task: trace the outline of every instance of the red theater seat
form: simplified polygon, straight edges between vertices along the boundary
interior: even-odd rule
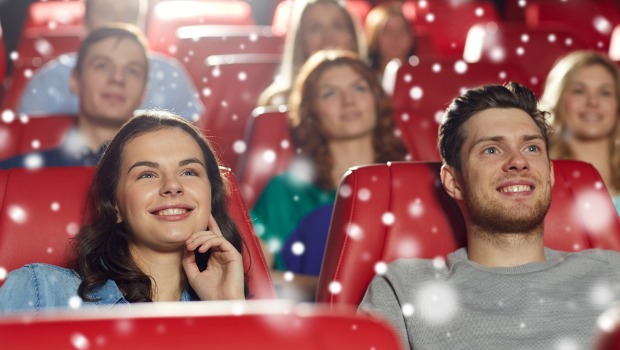
[[[196,86],[202,86],[205,82],[204,76],[207,57],[212,55],[235,54],[282,54],[284,42],[282,37],[272,35],[270,26],[257,26],[245,25],[241,26],[227,25],[199,25],[182,27],[177,30],[178,45],[175,57],[185,65]]]
[[[383,79],[383,85],[392,95],[393,111],[397,126],[401,132],[401,136],[410,152],[413,160],[440,160],[437,148],[437,131],[443,113],[453,98],[459,95],[462,89],[475,87],[490,83],[501,84],[508,81],[514,81],[523,82],[524,76],[520,69],[510,62],[500,65],[493,65],[480,63],[468,64],[461,60],[423,58],[419,64],[415,65],[390,63],[386,69]]]
[[[620,24],[620,7],[617,0],[573,0],[569,1],[535,1],[527,4],[525,10],[525,16],[526,24],[530,27],[535,28],[546,25],[558,25],[563,26],[572,33],[589,48],[604,51],[608,49],[611,32],[615,25]]]
[[[241,155],[237,173],[239,178],[240,188],[247,207],[251,209],[267,184],[274,176],[287,170],[294,154],[294,146],[291,139],[288,115],[285,106],[272,107],[258,107],[252,113],[252,117],[248,121],[244,139],[246,144],[246,151]]]
[[[13,67],[11,75],[5,82],[6,95],[2,104],[2,109],[16,110],[23,91],[34,72],[44,64],[64,53],[77,52],[84,33],[83,23],[84,1],[38,1],[30,4],[17,46],[15,58],[12,63]]]
[[[427,258],[444,257],[451,252],[466,245],[465,227],[459,210],[454,201],[444,191],[440,181],[440,162],[398,162],[389,164],[363,166],[352,170],[342,179],[336,201],[317,292],[317,301],[335,304],[359,304],[374,274],[375,263],[380,262],[388,263],[398,258]],[[557,250],[574,251],[592,248],[620,250],[620,220],[599,174],[591,164],[574,161],[562,160],[554,162],[555,178],[551,207],[545,221],[545,245]]]
[[[0,330],[3,346],[8,349],[28,349],[41,348],[62,349],[66,348],[83,349],[186,349],[205,348],[214,349],[297,350],[327,350],[360,349],[395,350],[401,349],[399,340],[394,331],[385,324],[371,317],[357,314],[351,309],[334,311],[310,305],[293,306],[289,303],[273,301],[250,301],[245,303],[227,302],[164,303],[132,305],[131,309],[95,312],[86,310],[78,313],[39,316],[35,318],[9,317],[0,318]]]
[[[45,150],[61,144],[65,134],[74,124],[76,120],[75,116],[60,115],[37,118],[15,118],[12,122],[8,123],[0,122],[0,160],[21,154],[39,150]]]
[[[6,182],[2,205],[0,209],[0,265],[8,272],[29,263],[38,262],[66,266],[70,255],[68,242],[79,230],[84,212],[85,199],[94,171],[93,167],[52,167],[35,170],[13,169],[6,171]],[[236,180],[229,170],[222,168],[222,174],[231,182],[231,199],[229,203],[229,213],[236,223],[246,243],[243,253],[244,267],[249,280],[249,288],[252,296],[259,299],[274,298],[275,294],[266,265],[246,209],[240,194]]]
[[[239,153],[244,151],[242,145],[246,123],[256,105],[260,93],[273,81],[280,62],[280,55],[268,54],[239,54],[235,55],[214,55],[207,58],[203,76],[206,81],[198,87],[202,91],[201,98],[206,110],[197,123],[206,135],[211,138],[218,154],[225,165],[231,167],[236,171]]]
[[[247,2],[239,0],[199,0],[197,1],[173,0],[167,1],[159,1],[154,7],[147,24],[147,38],[149,42],[151,50],[162,52],[168,54],[174,54],[177,45],[176,30],[181,27],[185,26],[200,25],[204,24],[209,25],[219,24],[230,25],[254,25],[255,21],[252,15],[251,7]]]
[[[488,1],[464,1],[442,0],[432,0],[417,3],[413,25],[416,32],[426,34],[430,36],[432,41],[435,54],[450,57],[460,57],[463,51],[465,44],[467,32],[471,26],[479,23],[494,22],[499,21],[499,17],[492,2]]]
[[[484,25],[478,25],[471,28],[467,35],[467,43],[463,53],[464,60],[471,63],[484,62],[502,66],[509,62],[518,65],[527,76],[527,81],[521,82],[531,87],[538,97],[540,96],[547,74],[557,59],[571,51],[589,48],[573,32],[557,26],[549,26],[533,28],[528,28],[521,24],[492,23]]]

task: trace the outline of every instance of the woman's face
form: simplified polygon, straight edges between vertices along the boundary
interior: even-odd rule
[[[371,135],[377,121],[375,97],[368,82],[364,78],[348,65],[343,64],[331,67],[325,70],[317,81],[313,108],[320,121],[322,127],[331,141],[354,139]]]
[[[354,38],[354,33],[351,33],[342,10],[335,4],[318,3],[307,7],[304,13],[300,27],[302,37],[305,57],[308,57],[319,50],[328,49],[341,49],[355,51]]]
[[[143,251],[177,251],[192,233],[205,230],[211,210],[211,188],[205,165],[205,160],[201,149],[195,140],[186,132],[177,128],[166,128],[141,135],[127,143],[122,153],[120,176],[116,191],[118,217],[131,233],[133,248]]]
[[[565,126],[566,131],[575,138],[587,140],[610,137],[618,120],[618,105],[616,87],[613,77],[607,69],[600,65],[591,65],[579,69],[568,83],[560,99],[558,113]]]
[[[383,61],[387,62],[392,59],[397,58],[405,63],[411,50],[413,44],[413,40],[408,22],[401,17],[392,15],[388,20],[383,30],[379,35],[378,40],[380,56]]]

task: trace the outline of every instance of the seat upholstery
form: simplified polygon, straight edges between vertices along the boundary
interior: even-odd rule
[[[223,164],[236,170],[239,154],[244,150],[238,146],[243,139],[246,123],[256,105],[260,93],[273,81],[280,62],[280,55],[268,54],[238,54],[234,55],[214,55],[207,58],[203,76],[206,78],[206,82],[200,85],[199,90],[203,91],[201,98],[206,110],[205,114],[197,121],[198,125],[214,144],[216,151],[222,160]]]
[[[460,247],[466,246],[466,233],[462,217],[456,204],[445,192],[440,181],[440,162],[397,162],[389,164],[363,166],[350,170],[340,184],[333,215],[317,292],[317,301],[335,304],[348,304],[357,305],[361,300],[374,274],[375,266],[378,262],[388,263],[398,258],[420,258],[431,259],[445,256]],[[545,219],[545,245],[553,249],[572,251],[593,248],[620,250],[620,221],[599,174],[592,165],[578,161],[560,160],[554,162],[555,178],[550,209]]]
[[[194,82],[195,86],[203,86],[207,77],[204,76],[207,56],[216,55],[243,54],[279,54],[283,52],[284,41],[282,37],[273,35],[270,26],[240,25],[196,25],[183,27],[177,29],[177,36],[178,44],[174,55],[185,67]]]
[[[62,54],[77,51],[84,33],[83,23],[84,1],[50,1],[44,2],[38,1],[30,4],[18,43],[16,58],[12,61],[13,68],[10,76],[6,83],[6,95],[2,105],[4,109],[16,110],[23,91],[34,72],[44,64]]]
[[[251,117],[248,121],[244,139],[246,144],[246,152],[241,155],[237,169],[241,191],[247,207],[251,209],[267,184],[269,180],[278,174],[286,171],[294,155],[294,147],[292,143],[289,126],[288,113],[284,105],[277,107],[259,107],[254,110]]]
[[[230,25],[254,25],[255,21],[252,15],[252,11],[251,7],[247,2],[238,0],[213,0],[191,1],[165,0],[156,3],[147,22],[146,36],[150,45],[150,49],[156,51],[168,54],[174,54],[177,45],[176,30],[183,26],[223,24]]]
[[[26,119],[16,118],[8,123],[0,123],[0,160],[8,158],[13,156],[38,150],[45,150],[60,145],[65,134],[74,124],[76,120],[76,116],[66,115],[56,115],[47,117]]]
[[[27,169],[15,168],[0,173],[0,182],[4,178],[6,183],[0,207],[0,266],[8,272],[29,263],[40,262],[62,266],[66,266],[71,256],[69,241],[78,232],[84,214],[86,196],[94,171],[94,167],[49,167],[33,171]],[[243,252],[244,268],[249,281],[250,294],[258,299],[275,297],[268,270],[246,209],[242,199],[234,176],[228,169],[222,168],[222,173],[231,183],[231,199],[229,203],[229,214],[236,223],[245,243]]]
[[[302,350],[378,349],[385,350],[396,350],[401,349],[399,340],[392,329],[380,321],[366,315],[357,315],[351,310],[332,311],[312,305],[282,305],[282,301],[250,301],[243,304],[236,302],[182,303],[164,303],[133,305],[129,313],[122,310],[74,313],[70,315],[29,318],[0,318],[0,332],[3,336],[2,343],[5,348],[18,349],[48,348],[111,349],[151,348],[156,349],[186,349],[205,348],[209,349]]]
[[[508,62],[518,65],[526,76],[524,80],[519,82],[531,88],[538,97],[542,92],[546,76],[557,59],[572,51],[590,47],[565,26],[547,25],[530,28],[520,23],[492,23],[472,27],[467,34],[467,41],[463,53],[464,59],[468,62],[484,62],[501,66]]]
[[[572,1],[535,1],[527,3],[525,7],[525,22],[529,27],[534,28],[550,24],[563,26],[587,45],[587,48],[598,50],[607,50],[608,48],[611,30],[614,26],[620,24],[620,6],[617,0],[574,0]]]
[[[521,70],[513,64],[507,63],[501,66],[481,63],[468,64],[461,60],[440,58],[428,58],[415,65],[407,64],[399,65],[391,62],[386,69],[383,79],[383,86],[392,93],[393,115],[397,125],[401,132],[401,136],[411,154],[412,160],[423,161],[440,160],[439,154],[436,147],[438,127],[443,113],[453,98],[461,94],[461,90],[465,88],[471,88],[490,83],[501,84],[508,81],[524,81],[524,76]]]

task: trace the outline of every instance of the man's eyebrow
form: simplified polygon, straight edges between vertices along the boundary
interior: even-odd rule
[[[473,142],[469,149],[470,152],[477,144],[485,142],[490,142],[488,141],[495,142],[500,142],[506,139],[506,137],[502,136],[485,136],[487,137],[482,137]]]
[[[506,140],[506,137],[502,136],[489,136],[487,137],[482,137],[479,139],[473,142],[469,150],[470,151],[478,144],[480,143],[492,141],[490,142],[500,142]],[[539,140],[544,141],[544,137],[542,135],[538,134],[528,134],[523,136],[522,135],[522,140],[525,141]]]
[[[544,137],[542,135],[538,134],[533,134],[531,135],[525,135],[521,138],[525,141],[538,140],[544,141]]]

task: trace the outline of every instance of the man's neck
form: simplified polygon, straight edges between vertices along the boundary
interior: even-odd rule
[[[526,233],[516,233],[512,234],[508,233],[499,234],[487,232],[479,228],[468,225],[468,259],[481,265],[489,267],[513,267],[522,265],[533,262],[545,262],[543,234],[543,229],[542,225],[538,228]]]
[[[79,117],[77,127],[77,129],[85,145],[93,152],[98,152],[104,144],[104,143],[113,138],[120,128],[120,125],[105,125],[94,123],[87,118]]]

